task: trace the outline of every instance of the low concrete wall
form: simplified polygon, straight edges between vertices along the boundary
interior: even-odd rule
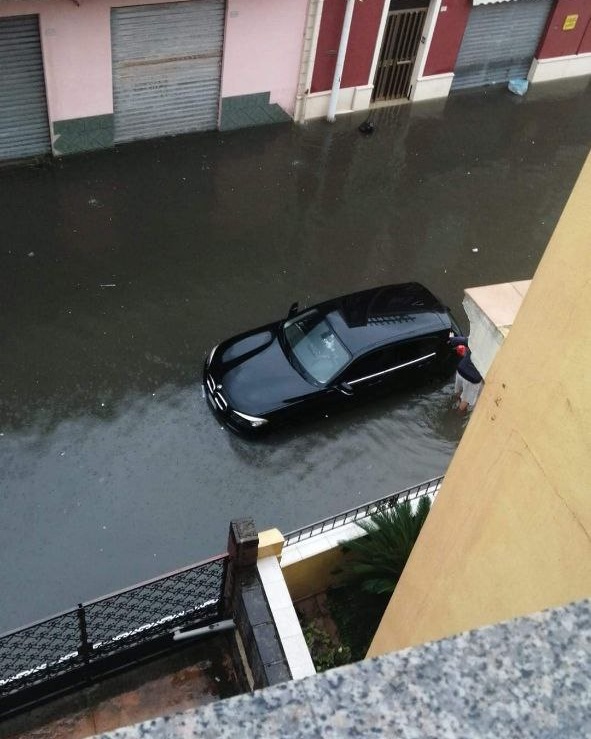
[[[259,560],[257,565],[259,576],[264,592],[277,632],[280,643],[292,678],[299,679],[316,673],[315,669],[287,586],[277,557],[271,556]]]
[[[463,306],[470,323],[470,347],[472,351],[472,359],[479,372],[485,377],[499,349],[505,340],[514,321],[531,281],[519,281],[466,289]]]
[[[530,82],[535,83],[580,76],[591,75],[591,53],[582,53],[584,54],[574,55],[556,58],[542,59],[535,59],[530,70],[528,77]]]
[[[373,85],[362,86],[346,88],[341,88],[339,92],[337,108],[337,115],[367,110],[370,108]],[[329,101],[331,93],[330,90],[306,95],[303,104],[303,120],[307,120],[324,117],[328,114]]]
[[[335,579],[334,570],[340,566],[343,556],[339,548],[335,548],[296,562],[282,568],[285,580],[292,599],[295,602],[324,592],[333,584]]]
[[[291,597],[294,602],[323,592],[334,583],[336,579],[335,570],[341,565],[343,558],[341,547],[342,543],[363,535],[364,531],[352,523],[329,532],[323,533],[284,548],[281,559],[281,566]]]
[[[448,73],[418,78],[413,88],[411,95],[411,101],[414,102],[448,97],[454,77],[453,73]]]

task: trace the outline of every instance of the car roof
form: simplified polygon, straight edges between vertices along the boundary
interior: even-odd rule
[[[398,340],[408,339],[443,331],[452,327],[448,309],[425,287],[419,283],[412,282],[395,285],[388,285],[355,293],[330,300],[315,307],[325,314],[341,339],[354,356],[372,347]]]

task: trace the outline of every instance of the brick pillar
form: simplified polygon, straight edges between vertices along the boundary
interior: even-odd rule
[[[257,569],[259,537],[253,519],[242,519],[230,522],[228,545],[229,560],[224,593],[225,617],[235,620],[236,630],[242,643],[244,652],[252,678],[252,687],[256,689],[291,679],[291,674]]]
[[[255,566],[257,561],[258,553],[258,534],[254,520],[250,518],[231,521],[229,529],[227,549],[229,555],[229,559],[224,592],[224,613],[227,618],[232,618],[234,614],[237,582],[239,573]]]

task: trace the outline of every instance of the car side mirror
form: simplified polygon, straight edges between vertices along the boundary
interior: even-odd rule
[[[294,302],[290,307],[288,312],[287,319],[291,318],[297,314],[299,310],[299,304],[298,302]]]
[[[337,389],[342,393],[348,396],[352,396],[354,393],[352,386],[349,383],[345,382],[341,382],[337,385]]]

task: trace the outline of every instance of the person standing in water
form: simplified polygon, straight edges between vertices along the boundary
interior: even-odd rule
[[[483,379],[479,372],[471,360],[471,352],[468,347],[468,343],[466,337],[457,337],[452,340],[452,344],[457,355],[460,359],[456,371],[454,393],[459,400],[458,411],[462,413],[474,407],[482,389],[483,385]]]

